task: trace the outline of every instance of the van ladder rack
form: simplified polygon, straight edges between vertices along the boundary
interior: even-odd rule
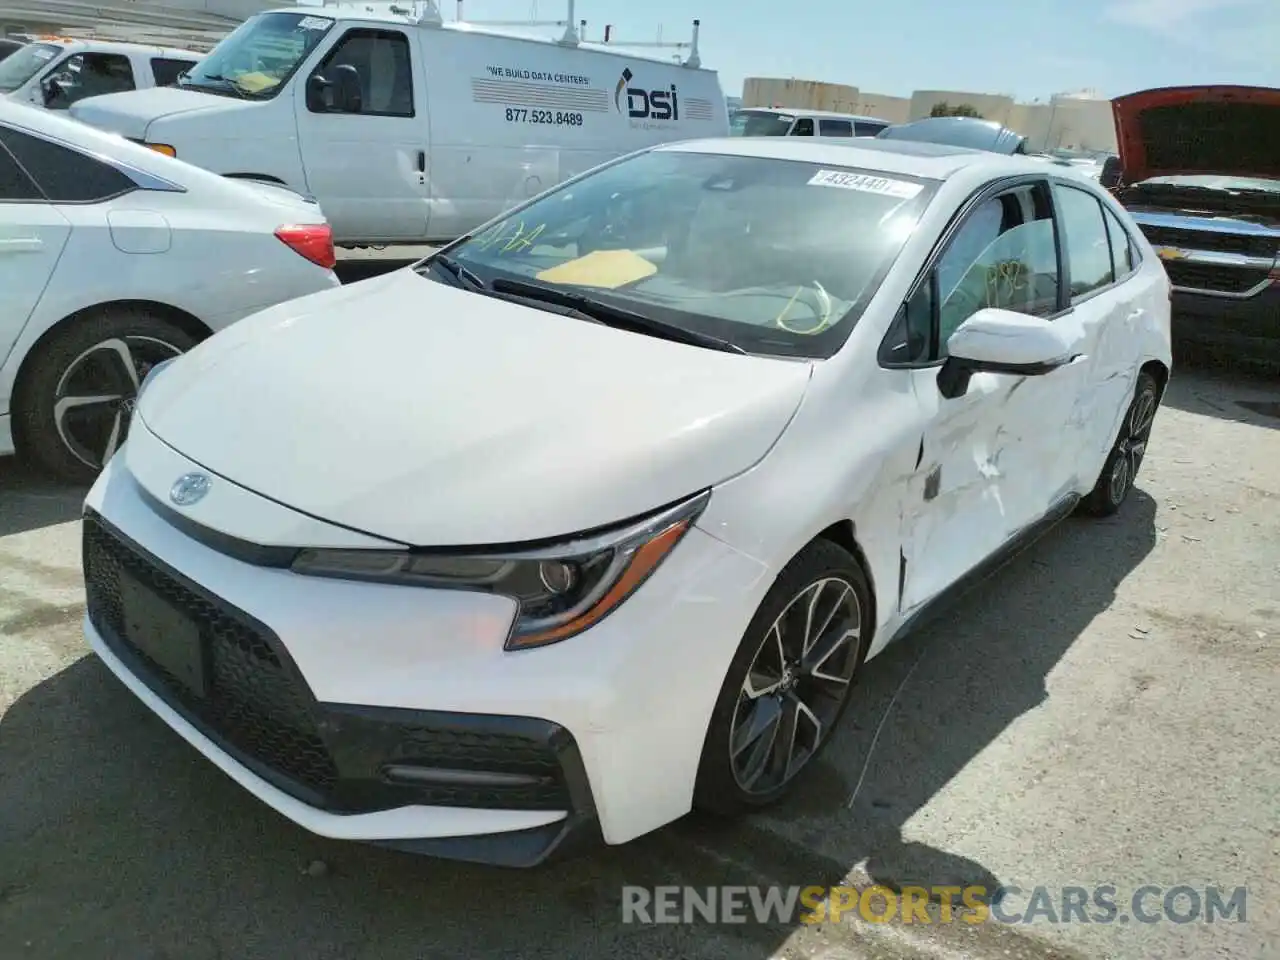
[[[560,20],[494,21],[465,20],[463,14],[464,0],[457,0],[456,22],[479,26],[504,27],[564,27],[564,33],[559,42],[567,46],[577,46],[587,41],[585,37],[587,20],[577,20],[575,14],[576,0],[567,0],[567,16]],[[695,69],[700,68],[699,42],[700,20],[695,19],[690,42],[646,42],[619,44],[610,37],[611,28],[606,26],[605,37],[602,46],[623,46],[627,48],[664,48],[690,51],[682,65]]]

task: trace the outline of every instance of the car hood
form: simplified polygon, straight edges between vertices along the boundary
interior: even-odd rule
[[[1117,98],[1112,101],[1118,147],[1124,182],[1130,184],[1158,176],[1219,174],[1223,175],[1280,178],[1280,89],[1224,85],[1152,89]]]
[[[383,538],[418,546],[486,545],[553,539],[626,520],[738,475],[759,461],[777,440],[800,404],[812,371],[810,363],[723,353],[635,334],[487,297],[424,278],[409,269],[282,304],[233,325],[165,368],[145,389],[137,412],[149,430],[204,469],[304,513]]]
[[[144,139],[151,123],[162,118],[197,112],[224,111],[243,109],[254,104],[250,101],[242,101],[204,92],[167,87],[100,95],[74,103],[68,110],[70,116],[95,127],[117,133],[131,139]]]

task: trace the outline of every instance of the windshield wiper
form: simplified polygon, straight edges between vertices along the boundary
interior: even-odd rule
[[[250,98],[248,91],[242,88],[236,80],[221,75],[213,74],[208,75],[204,75],[201,79],[224,84],[238,96],[246,99]],[[189,85],[199,86],[199,81],[194,81],[187,80]]]
[[[487,290],[486,286],[482,279],[471,270],[447,255],[437,254],[428,261],[428,265],[436,264],[456,279],[470,286],[480,290]]]
[[[496,292],[514,294],[530,300],[539,301],[571,308],[609,326],[626,328],[630,327],[638,331],[673,341],[720,351],[745,354],[745,349],[722,338],[684,328],[632,311],[608,304],[584,294],[566,291],[527,281],[499,278],[493,281],[491,289]]]

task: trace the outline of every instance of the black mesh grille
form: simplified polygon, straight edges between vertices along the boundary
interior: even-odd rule
[[[89,617],[105,641],[153,690],[211,738],[278,787],[311,805],[342,812],[364,812],[411,804],[508,809],[568,810],[574,807],[564,764],[567,749],[576,756],[571,736],[556,725],[542,720],[318,704],[268,628],[143,553],[90,511],[83,519],[83,559]],[[400,783],[387,779],[387,768],[395,765],[520,776],[525,780],[492,785]],[[125,616],[125,594],[168,607],[181,622],[170,634],[137,636],[139,616]],[[182,651],[173,650],[184,632],[198,637],[206,681],[202,693],[157,660],[183,663]]]
[[[1267,279],[1269,274],[1268,270],[1237,268],[1174,260],[1163,263],[1173,285],[1193,289],[1232,293],[1242,293],[1251,289]]]
[[[1275,237],[1206,231],[1151,225],[1141,225],[1142,232],[1154,246],[1170,246],[1182,249],[1231,253],[1272,259],[1280,248],[1280,238]]]
[[[144,663],[163,687],[155,691],[198,721],[198,725],[239,752],[317,793],[329,793],[338,777],[336,767],[316,729],[312,699],[279,658],[257,624],[240,612],[179,582],[117,538],[92,516],[86,516],[83,525],[83,557],[90,620],[109,643]],[[206,689],[202,697],[138,646],[143,638],[129,636],[123,609],[122,582],[127,578],[145,588],[197,628],[207,675]],[[149,638],[148,644],[174,642],[178,638]]]

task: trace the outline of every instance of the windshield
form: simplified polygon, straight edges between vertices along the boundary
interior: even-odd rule
[[[757,137],[762,136],[785,136],[794,121],[794,117],[767,112],[739,111],[731,120],[730,135],[735,136]]]
[[[262,99],[274,97],[335,23],[331,18],[291,13],[268,13],[251,17],[216,45],[211,52],[180,81],[183,87]]]
[[[1228,191],[1258,191],[1273,192],[1280,196],[1280,179],[1216,175],[1178,175],[1154,177],[1140,182],[1137,186],[1159,185]]]
[[[916,224],[936,185],[934,181],[807,162],[658,149],[616,162],[511,213],[448,250],[453,261],[483,281],[515,279],[579,293],[681,329],[727,341],[750,353],[825,359],[838,350]],[[430,272],[430,260],[418,269]]]
[[[48,64],[63,49],[57,45],[32,43],[23,47],[0,62],[0,92],[12,92],[20,88]]]

